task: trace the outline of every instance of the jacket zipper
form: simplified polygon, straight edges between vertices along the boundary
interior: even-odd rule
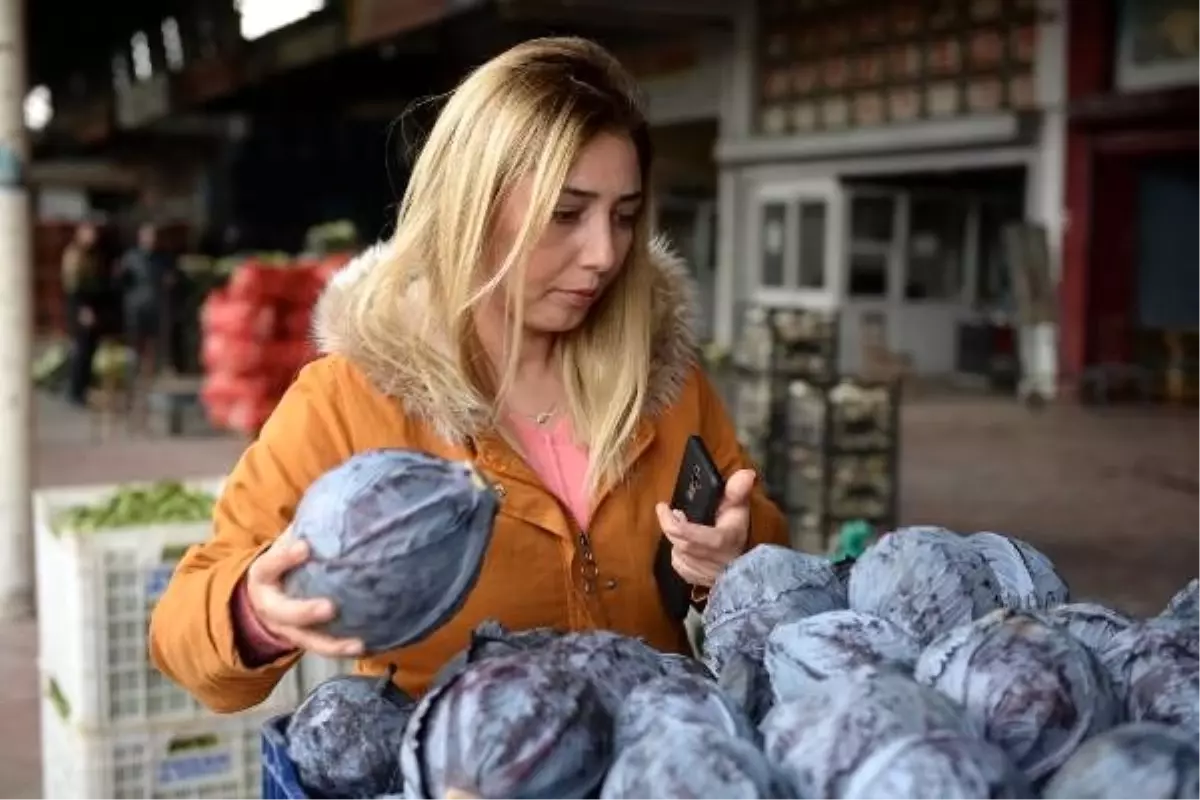
[[[597,586],[597,580],[599,573],[598,565],[596,561],[589,534],[585,531],[579,530],[578,541],[584,562],[582,566],[584,585],[584,593],[590,595],[595,594]]]

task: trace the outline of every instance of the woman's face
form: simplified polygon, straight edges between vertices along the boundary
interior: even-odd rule
[[[631,140],[624,135],[601,134],[584,147],[569,174],[544,234],[534,247],[526,265],[524,295],[524,324],[528,330],[543,333],[562,333],[578,327],[621,269],[631,246],[633,232],[643,204],[643,190],[637,152]],[[501,206],[496,233],[499,253],[507,253],[516,239],[529,205],[532,180],[522,180]]]

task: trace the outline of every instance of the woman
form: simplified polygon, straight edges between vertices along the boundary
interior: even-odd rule
[[[359,669],[373,674],[396,662],[398,683],[413,694],[425,690],[438,668],[464,647],[475,624],[492,617],[511,627],[605,628],[640,636],[662,650],[687,651],[684,626],[665,609],[652,572],[661,534],[673,543],[673,565],[701,600],[724,566],[755,543],[785,541],[783,518],[760,491],[721,404],[695,362],[686,269],[649,240],[650,156],[647,124],[636,104],[634,83],[603,49],[578,39],[542,39],[522,44],[479,68],[450,96],[413,170],[393,239],[366,252],[334,278],[317,308],[317,335],[326,355],[304,369],[230,476],[215,510],[215,536],[186,555],[154,612],[150,647],[155,664],[216,711],[239,711],[262,701],[303,650],[342,657],[359,655],[361,643],[330,639],[317,628],[337,612],[329,601],[291,601],[280,591],[281,576],[308,556],[304,545],[281,538],[307,485],[355,453],[374,448],[407,447],[474,462],[494,483],[503,501],[481,577],[457,616],[417,646],[364,659]],[[689,524],[667,509],[687,437],[701,434],[728,482],[714,527]]]

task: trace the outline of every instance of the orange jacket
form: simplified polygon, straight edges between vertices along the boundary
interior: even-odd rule
[[[419,695],[444,663],[466,646],[471,629],[489,617],[515,629],[545,626],[576,630],[604,628],[642,637],[660,650],[685,652],[688,644],[683,627],[664,611],[652,572],[659,535],[654,503],[670,499],[686,437],[699,432],[725,475],[749,464],[722,405],[695,362],[686,271],[664,252],[657,255],[660,280],[651,395],[632,450],[629,477],[597,500],[589,530],[599,574],[594,591],[587,591],[579,565],[576,523],[505,441],[482,423],[465,390],[448,382],[436,393],[359,343],[342,321],[356,290],[356,277],[377,262],[377,250],[370,250],[336,276],[317,308],[317,335],[328,354],[304,369],[233,470],[215,508],[213,537],[188,551],[151,616],[150,650],[153,663],[216,712],[238,712],[260,703],[298,658],[298,653],[254,669],[241,662],[234,640],[231,606],[233,591],[255,557],[286,529],[305,488],[353,454],[374,448],[409,447],[456,459],[471,458],[495,484],[503,501],[480,578],[461,610],[449,623],[418,644],[359,662],[359,672],[383,673],[388,663],[398,664],[397,684]],[[752,500],[751,542],[787,543],[783,516],[758,489]],[[396,345],[401,356],[438,345],[414,338]]]

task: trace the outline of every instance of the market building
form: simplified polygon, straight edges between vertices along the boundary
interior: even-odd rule
[[[1070,222],[1064,236],[1061,275],[1063,376],[1068,387],[1094,391],[1097,380],[1163,376],[1164,392],[1170,399],[1195,401],[1198,276],[1197,220],[1200,216],[1200,194],[1197,189],[1197,5],[1190,2],[1089,2],[1077,0],[1070,7],[1069,108],[1065,204]]]
[[[719,140],[721,232],[720,302],[715,315],[716,339],[730,343],[737,335],[740,307],[749,302],[838,310],[841,368],[858,370],[865,338],[881,330],[890,349],[907,355],[916,374],[945,375],[962,367],[964,332],[973,327],[1006,328],[1007,288],[1001,237],[1006,222],[1023,219],[1041,222],[1053,242],[1059,229],[1063,150],[1063,13],[1058,4],[1018,1],[852,3],[766,2],[756,5],[755,18],[742,20],[738,34],[741,92]]]
[[[701,334],[724,348],[737,342],[745,308],[755,303],[837,310],[841,369],[859,371],[868,342],[881,343],[921,375],[1010,373],[1019,360],[1047,386],[1072,388],[1108,366],[1149,359],[1151,373],[1195,344],[1195,228],[1180,228],[1196,201],[1196,11],[1189,3],[1104,0],[765,0],[737,6],[716,0],[558,4],[530,0],[427,2],[242,0],[240,19],[228,3],[213,0],[147,26],[111,64],[102,87],[84,93],[55,90],[59,113],[42,138],[73,141],[104,166],[40,164],[42,208],[61,217],[82,205],[63,185],[69,175],[83,176],[112,197],[119,189],[215,236],[259,240],[260,248],[297,247],[304,227],[335,218],[356,218],[368,235],[382,229],[404,167],[379,155],[399,148],[390,125],[415,98],[446,90],[469,67],[520,38],[559,31],[592,36],[614,49],[644,83],[660,158],[658,222],[692,263],[701,292]],[[1022,221],[1040,238],[1055,313],[1049,336],[1022,348],[1004,230]],[[277,192],[301,164],[313,189],[305,194]]]

